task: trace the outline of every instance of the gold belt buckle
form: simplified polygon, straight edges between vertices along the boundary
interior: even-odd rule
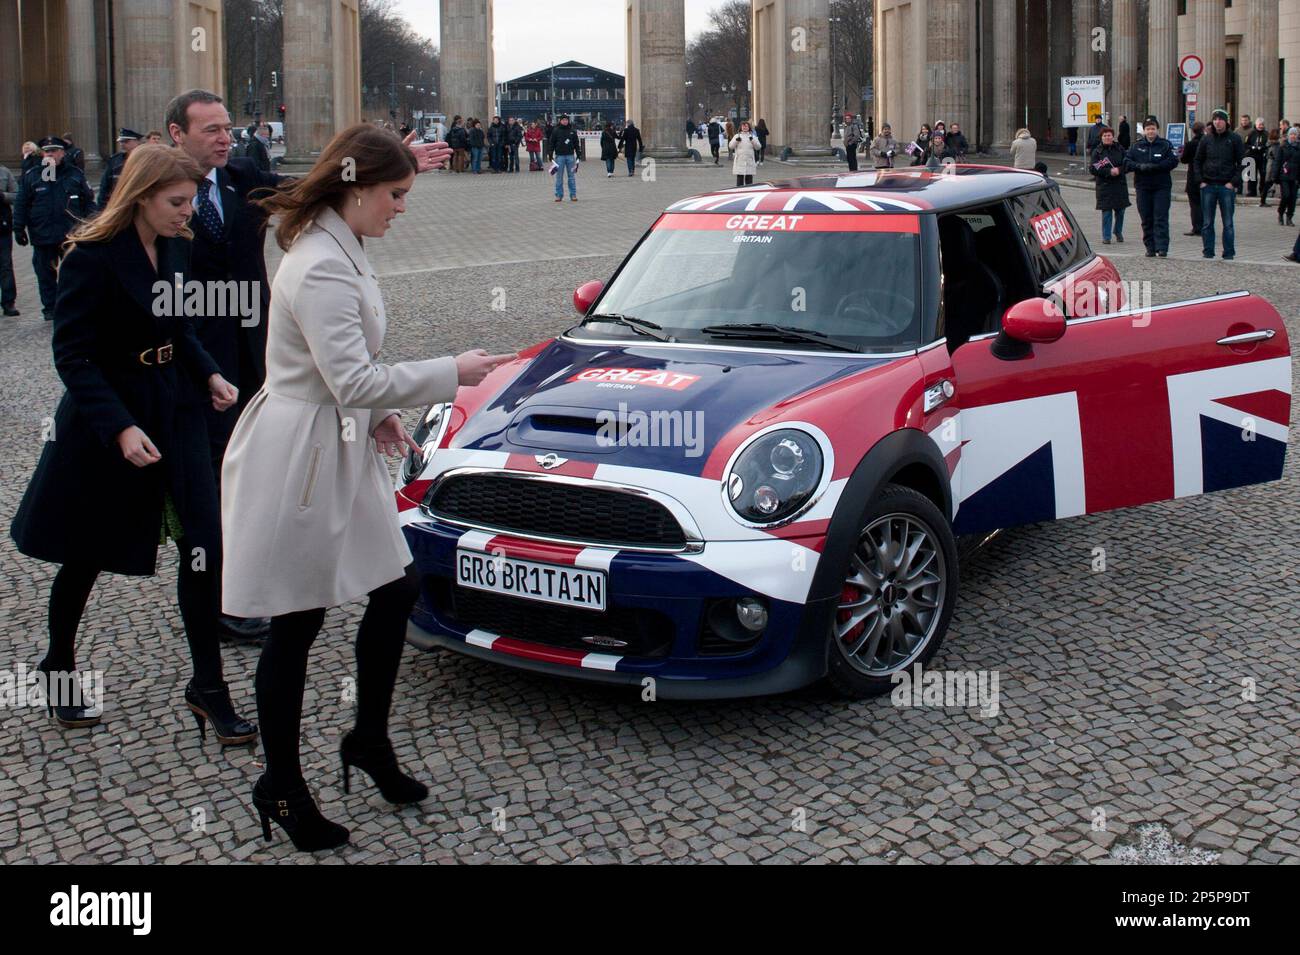
[[[157,360],[157,364],[163,364],[168,362],[172,359],[173,345],[170,343],[160,346],[156,350]]]
[[[147,359],[149,355],[154,349],[146,349],[137,356],[141,364],[148,366],[155,364],[155,363]]]

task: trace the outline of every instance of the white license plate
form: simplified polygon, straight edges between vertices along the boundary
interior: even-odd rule
[[[606,576],[604,572],[498,556],[470,551],[456,550],[456,579],[460,586],[544,602],[593,610],[605,610]]]

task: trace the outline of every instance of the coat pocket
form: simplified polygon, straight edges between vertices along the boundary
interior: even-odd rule
[[[322,447],[319,443],[313,446],[299,502],[299,508],[304,509],[310,506],[312,494],[318,477]]]

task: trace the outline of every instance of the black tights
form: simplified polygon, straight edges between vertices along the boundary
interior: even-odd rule
[[[207,564],[204,570],[194,570],[194,556],[185,540],[176,541],[179,558],[177,599],[191,653],[195,685],[200,688],[215,688],[223,681],[219,640],[216,624],[219,607],[221,567],[209,548],[206,556]],[[50,646],[41,665],[47,671],[70,671],[75,669],[75,638],[91,591],[100,571],[96,565],[84,563],[65,563],[56,574],[51,589],[48,614]]]
[[[272,792],[283,793],[304,784],[299,761],[300,724],[309,651],[325,619],[325,607],[271,617],[270,633],[260,656],[255,682],[258,715],[265,758],[267,783]],[[420,577],[411,563],[403,576],[372,591],[356,637],[357,683],[357,722],[352,736],[360,743],[385,741],[390,707],[404,642],[406,622],[418,595]]]

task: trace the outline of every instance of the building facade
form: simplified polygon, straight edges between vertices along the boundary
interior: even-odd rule
[[[625,117],[625,76],[571,60],[499,84],[499,115],[535,120],[566,113],[579,128],[600,128],[606,122],[621,124]]]
[[[1061,116],[1060,79],[1072,75],[1104,75],[1106,113],[1110,122],[1153,114],[1164,124],[1189,118],[1178,63],[1189,53],[1203,60],[1194,119],[1206,119],[1213,108],[1223,106],[1236,118],[1241,112],[1264,117],[1272,128],[1282,116],[1300,122],[1300,0],[1111,0],[1104,4],[1098,0],[875,0],[874,39],[874,120],[891,122],[896,135],[913,135],[922,122],[961,122],[970,141],[1004,146],[1022,125],[1042,143],[1063,143],[1068,135]]]

